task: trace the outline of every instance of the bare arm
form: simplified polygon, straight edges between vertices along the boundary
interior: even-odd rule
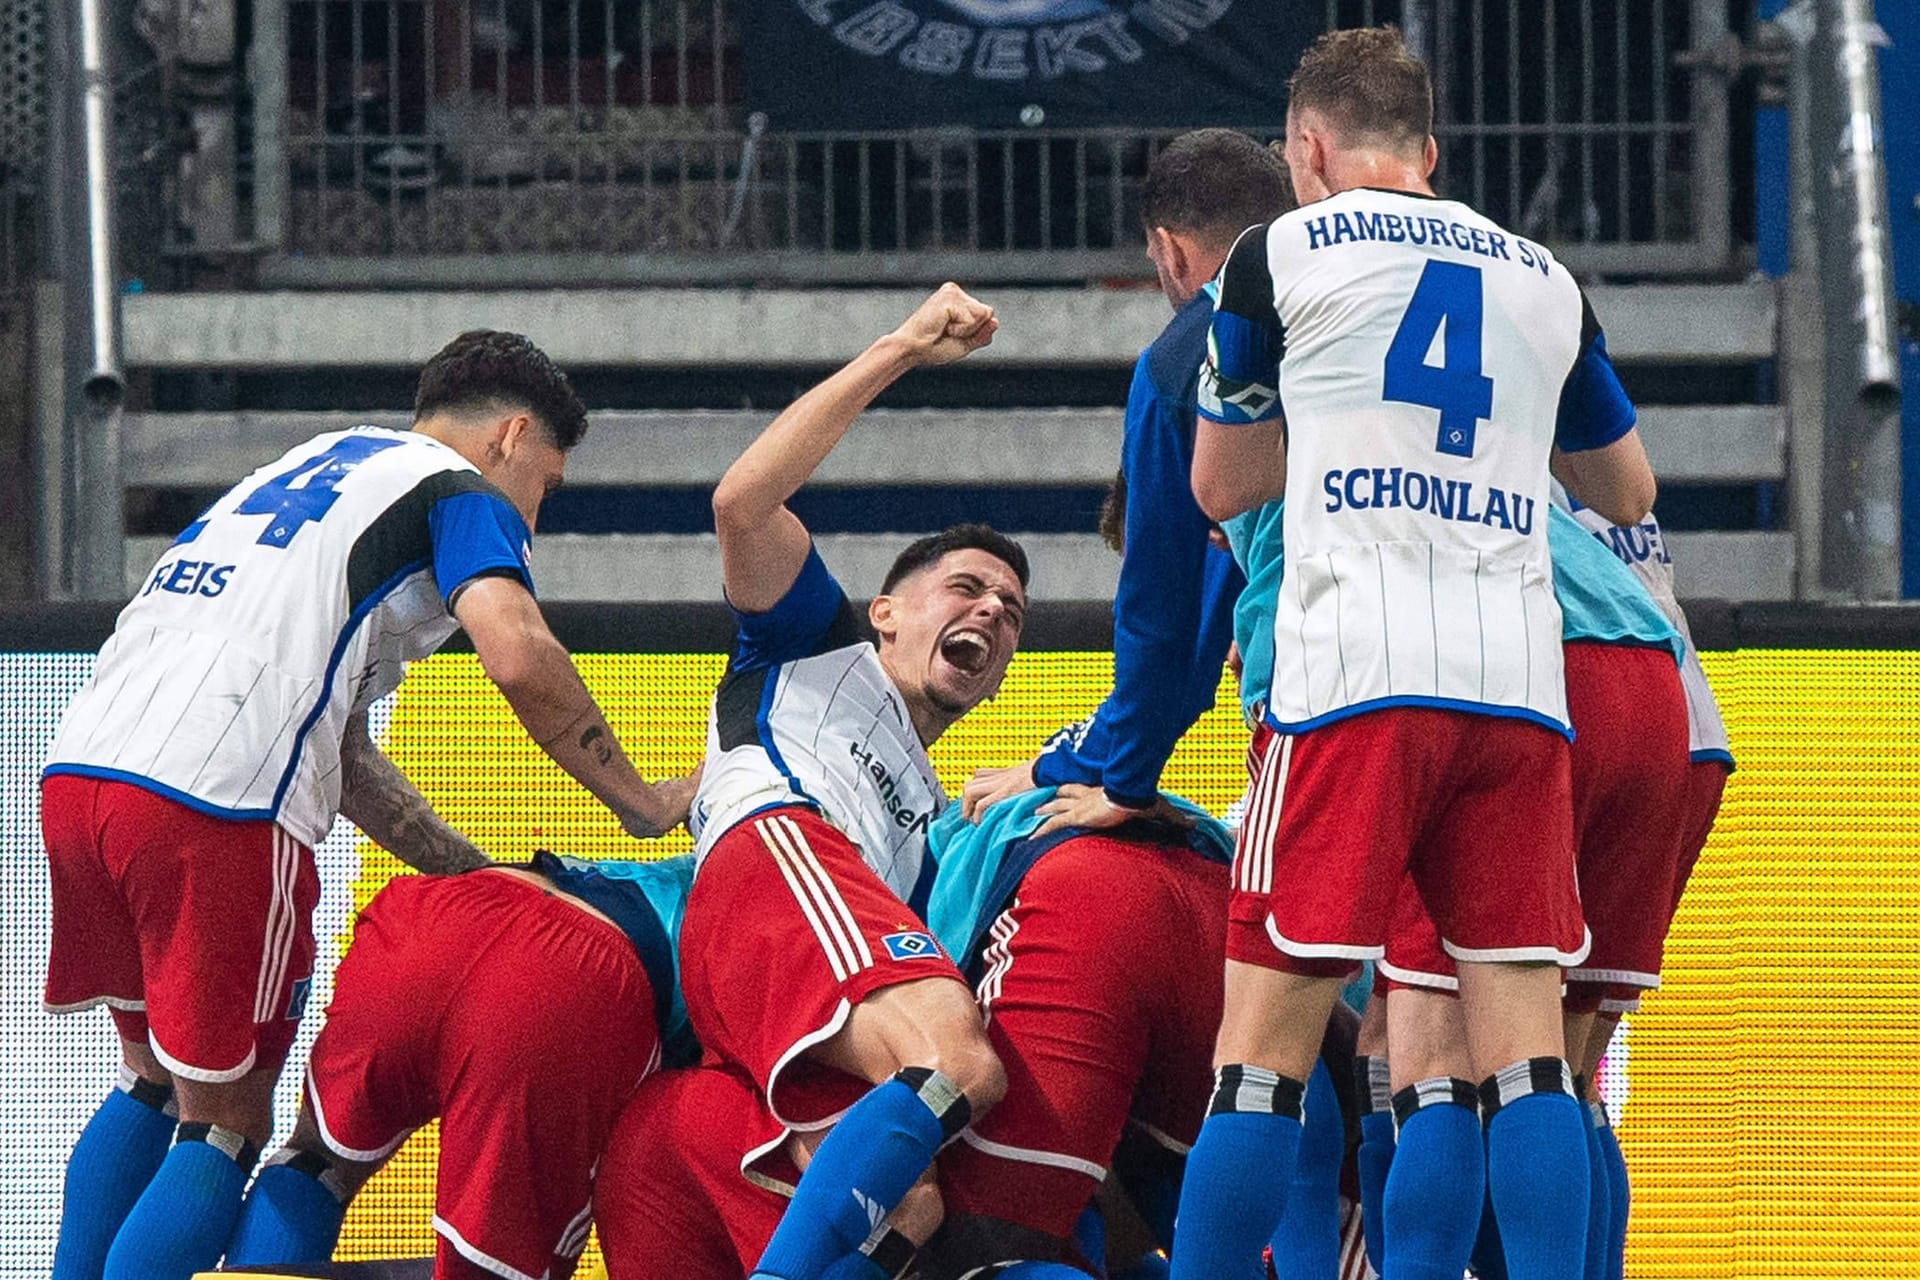
[[[490,860],[471,842],[441,819],[414,785],[371,741],[365,713],[350,717],[341,750],[342,786],[340,806],[343,813],[374,841],[414,869],[427,874],[451,874],[489,865]]]
[[[808,531],[785,504],[840,441],[855,419],[884,389],[913,367],[950,363],[989,343],[997,325],[992,310],[949,282],[922,304],[908,320],[784,410],[724,474],[712,498],[727,598],[735,609],[751,614],[771,609],[793,584],[805,562],[810,542]]]
[[[696,782],[691,777],[648,783],[635,769],[573,665],[569,654],[548,628],[533,597],[519,581],[504,577],[485,577],[472,582],[455,598],[455,613],[471,640],[487,675],[501,691],[528,734],[562,768],[611,810],[629,834],[642,838],[663,833],[685,820]]]
[[[1283,422],[1279,419],[1248,425],[1225,425],[1202,418],[1197,419],[1191,479],[1195,499],[1209,518],[1219,522],[1253,509],[1284,494],[1287,473]]]
[[[1602,448],[1568,453],[1556,448],[1552,453],[1551,470],[1573,497],[1617,525],[1635,525],[1653,509],[1657,485],[1636,428],[1631,430]]]

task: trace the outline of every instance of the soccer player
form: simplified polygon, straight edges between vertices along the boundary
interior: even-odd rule
[[[1557,965],[1577,962],[1586,949],[1573,865],[1565,693],[1545,534],[1549,462],[1582,500],[1616,519],[1637,519],[1651,504],[1653,481],[1599,329],[1572,278],[1546,251],[1433,192],[1432,94],[1426,71],[1390,27],[1329,32],[1305,54],[1290,83],[1287,158],[1301,208],[1240,238],[1224,267],[1201,394],[1192,483],[1203,510],[1222,520],[1282,494],[1286,557],[1277,598],[1270,723],[1276,731],[1240,844],[1213,1104],[1187,1168],[1175,1280],[1257,1277],[1260,1248],[1283,1213],[1287,1183],[1254,1172],[1294,1160],[1307,1072],[1349,964],[1382,954],[1397,889],[1410,871],[1456,961],[1475,1077],[1482,1080],[1489,1179],[1516,1277],[1577,1277],[1587,1209],[1586,1138],[1563,1049]]]
[[[867,610],[877,649],[787,503],[878,393],[912,368],[951,363],[988,344],[997,325],[992,310],[949,283],[904,322],[785,410],[727,471],[713,497],[726,597],[738,620],[736,647],[714,697],[704,771],[691,819],[699,862],[682,933],[682,984],[693,1028],[708,1057],[745,1072],[783,1127],[803,1132],[831,1125],[756,1273],[781,1280],[809,1280],[863,1244],[945,1143],[1000,1099],[1006,1085],[967,986],[915,913],[932,875],[925,853],[928,827],[946,803],[925,748],[1000,685],[1025,619],[1027,560],[1018,545],[981,525],[962,525],[911,544],[896,561]]]
[[[968,811],[1037,785],[1079,784],[1091,787],[1060,821],[1092,828],[1122,823],[1155,804],[1161,772],[1180,737],[1213,704],[1231,634],[1232,608],[1243,584],[1229,556],[1208,549],[1210,521],[1195,502],[1188,476],[1193,453],[1196,385],[1213,304],[1206,289],[1237,236],[1251,225],[1269,222],[1292,205],[1284,166],[1276,155],[1240,132],[1215,128],[1182,134],[1155,157],[1144,183],[1142,211],[1147,253],[1175,316],[1138,359],[1127,399],[1121,466],[1132,498],[1124,512],[1125,553],[1115,600],[1115,671],[1112,691],[1090,718],[1050,742],[1035,761],[1011,770],[985,770],[962,790]]]
[[[413,1131],[436,1116],[441,1120],[434,1217],[437,1279],[570,1275],[587,1240],[594,1171],[620,1110],[686,1024],[675,978],[675,940],[692,877],[692,859],[581,861],[541,852],[525,867],[499,865],[456,876],[395,878],[361,911],[322,1030],[313,1047],[301,1116],[288,1143],[270,1158],[249,1191],[227,1258],[228,1267],[329,1262],[349,1202]]]
[[[399,684],[406,661],[432,654],[457,626],[466,628],[483,666],[533,738],[637,835],[657,834],[682,820],[690,783],[649,784],[633,768],[535,603],[531,588],[529,531],[586,426],[585,410],[563,374],[523,336],[476,330],[449,343],[421,372],[411,432],[361,427],[305,442],[232,488],[178,536],[119,619],[90,680],[66,711],[42,780],[42,821],[52,888],[53,940],[44,998],[53,1013],[109,1005],[123,1044],[120,1082],[88,1123],[69,1163],[54,1274],[59,1279],[166,1280],[212,1266],[231,1236],[248,1176],[272,1127],[271,1094],[306,1001],[314,955],[311,916],[319,891],[312,853],[339,811],[425,872],[463,871],[487,860],[441,820],[368,738],[367,708]]]
[[[1604,997],[1656,985],[1686,802],[1687,772],[1686,705],[1680,682],[1681,638],[1641,584],[1560,509],[1548,509],[1555,592],[1563,614],[1568,709],[1575,732],[1570,761],[1576,863],[1591,949],[1579,966],[1568,971],[1562,1015],[1576,1086],[1583,1094],[1604,1043],[1589,1050],[1595,1014]],[[1387,1186],[1386,1252],[1396,1263],[1406,1250],[1437,1272],[1464,1268],[1480,1221],[1483,1196],[1461,1173],[1480,1157],[1477,1099],[1463,1076],[1472,1071],[1458,1003],[1456,969],[1417,893],[1401,892],[1381,971],[1385,978],[1394,1113],[1400,1118],[1400,1145]],[[1590,1187],[1586,1276],[1595,1280],[1604,1274],[1613,1181],[1599,1124],[1587,1130]]]
[[[1728,735],[1675,592],[1671,557],[1658,521],[1651,511],[1635,526],[1620,527],[1575,501],[1557,486],[1554,499],[1637,576],[1678,633],[1685,650],[1679,676],[1686,700],[1689,746],[1689,766],[1671,898],[1660,933],[1665,935],[1717,816],[1726,783],[1734,768]],[[1591,1092],[1594,1071],[1624,1014],[1638,1007],[1639,991],[1630,986],[1607,992],[1583,1047],[1590,1106],[1609,1171],[1611,1217],[1608,1226],[1608,1274],[1615,1278],[1622,1274],[1630,1198],[1627,1169],[1602,1101]]]
[[[944,1275],[1014,1258],[1102,1264],[1077,1255],[1073,1231],[1127,1138],[1147,1169],[1176,1168],[1195,1136],[1210,1084],[1209,1048],[1222,1006],[1219,969],[1194,962],[1224,946],[1231,833],[1197,809],[1160,798],[1153,815],[1107,830],[1041,830],[1059,797],[1044,788],[996,803],[970,822],[952,809],[935,823],[934,848],[940,861],[927,921],[974,985],[992,1043],[1008,1074],[1007,1097],[940,1157],[947,1222],[931,1250]],[[1146,1216],[1164,1245],[1173,1224]]]

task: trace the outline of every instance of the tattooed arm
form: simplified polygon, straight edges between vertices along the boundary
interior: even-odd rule
[[[546,624],[533,597],[519,581],[502,576],[474,579],[457,593],[452,605],[490,679],[501,691],[526,730],[548,755],[611,810],[628,833],[640,838],[661,834],[685,820],[694,790],[691,778],[649,783],[634,768],[573,665],[570,656]]]
[[[450,874],[488,865],[490,861],[479,849],[437,815],[422,794],[371,741],[365,713],[350,718],[341,750],[342,785],[340,811],[377,843],[416,870],[429,874]]]

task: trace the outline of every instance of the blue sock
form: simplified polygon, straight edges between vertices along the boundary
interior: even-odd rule
[[[1607,1268],[1604,1274],[1608,1280],[1624,1280],[1624,1258],[1631,1199],[1627,1165],[1603,1103],[1595,1103],[1598,1134],[1603,1150],[1608,1177],[1610,1213],[1607,1230],[1608,1242]]]
[[[1275,1270],[1280,1276],[1331,1277],[1338,1272],[1340,1241],[1339,1179],[1346,1148],[1346,1132],[1337,1094],[1323,1061],[1309,1075],[1304,1104],[1304,1127],[1284,1217],[1271,1241]]]
[[[890,1276],[870,1257],[862,1253],[856,1252],[845,1255],[828,1266],[821,1274],[820,1280],[891,1280]]]
[[[123,1066],[119,1084],[98,1107],[77,1142],[67,1166],[59,1234],[53,1262],[52,1280],[100,1280],[108,1251],[119,1228],[165,1158],[176,1123],[169,1111],[172,1089],[143,1080]]]
[[[1471,1269],[1477,1280],[1509,1280],[1504,1252],[1490,1197],[1482,1192],[1483,1206],[1479,1232],[1474,1245],[1470,1263]]]
[[[1459,1280],[1468,1264],[1480,1223],[1485,1183],[1485,1151],[1477,1087],[1465,1081],[1441,1077],[1420,1081],[1394,1095],[1394,1107],[1401,1126],[1383,1201],[1385,1243],[1395,1280]]]
[[[1376,1273],[1385,1275],[1386,1253],[1384,1226],[1384,1196],[1394,1155],[1396,1139],[1386,1058],[1381,1056],[1360,1056],[1355,1059],[1356,1087],[1362,1110],[1360,1121],[1361,1141],[1356,1157],[1357,1173],[1361,1197],[1362,1223],[1369,1263]]]
[[[211,1270],[219,1261],[231,1237],[257,1150],[234,1134],[210,1126],[182,1124],[176,1142],[117,1234],[106,1260],[103,1280],[187,1280],[197,1272]],[[233,1153],[213,1144],[215,1140],[234,1149]]]
[[[1261,1253],[1283,1218],[1303,1131],[1303,1084],[1254,1065],[1234,1064],[1217,1068],[1213,1100],[1187,1164],[1177,1220],[1171,1270],[1172,1280],[1266,1280]]]
[[[946,1077],[924,1068],[906,1068],[862,1097],[831,1130],[797,1185],[794,1196],[754,1271],[754,1277],[777,1277],[781,1280],[818,1280],[834,1262],[859,1249],[931,1163],[941,1146],[968,1124],[970,1109],[965,1097]]]
[[[1605,1280],[1609,1251],[1608,1233],[1611,1220],[1610,1189],[1606,1157],[1592,1112],[1592,1106],[1583,1102],[1582,1107],[1589,1166],[1589,1200],[1584,1271],[1584,1280]]]
[[[1510,1065],[1482,1084],[1482,1101],[1487,1113],[1487,1155],[1488,1187],[1498,1221],[1504,1254],[1513,1280],[1582,1280],[1590,1189],[1583,1106],[1573,1095],[1571,1073],[1561,1058],[1536,1058]]]
[[[328,1167],[323,1156],[303,1151],[263,1168],[246,1195],[237,1226],[225,1253],[228,1267],[281,1263],[323,1263],[331,1261],[345,1214],[345,1206],[321,1180]]]

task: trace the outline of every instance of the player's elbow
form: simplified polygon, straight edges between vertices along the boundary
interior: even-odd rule
[[[737,529],[750,529],[763,521],[768,513],[767,505],[750,483],[733,470],[729,470],[715,488],[710,504],[717,531],[722,533]]]
[[[1230,519],[1255,507],[1263,500],[1254,486],[1249,484],[1246,477],[1196,470],[1192,477],[1192,491],[1196,502],[1209,519],[1217,523]]]

